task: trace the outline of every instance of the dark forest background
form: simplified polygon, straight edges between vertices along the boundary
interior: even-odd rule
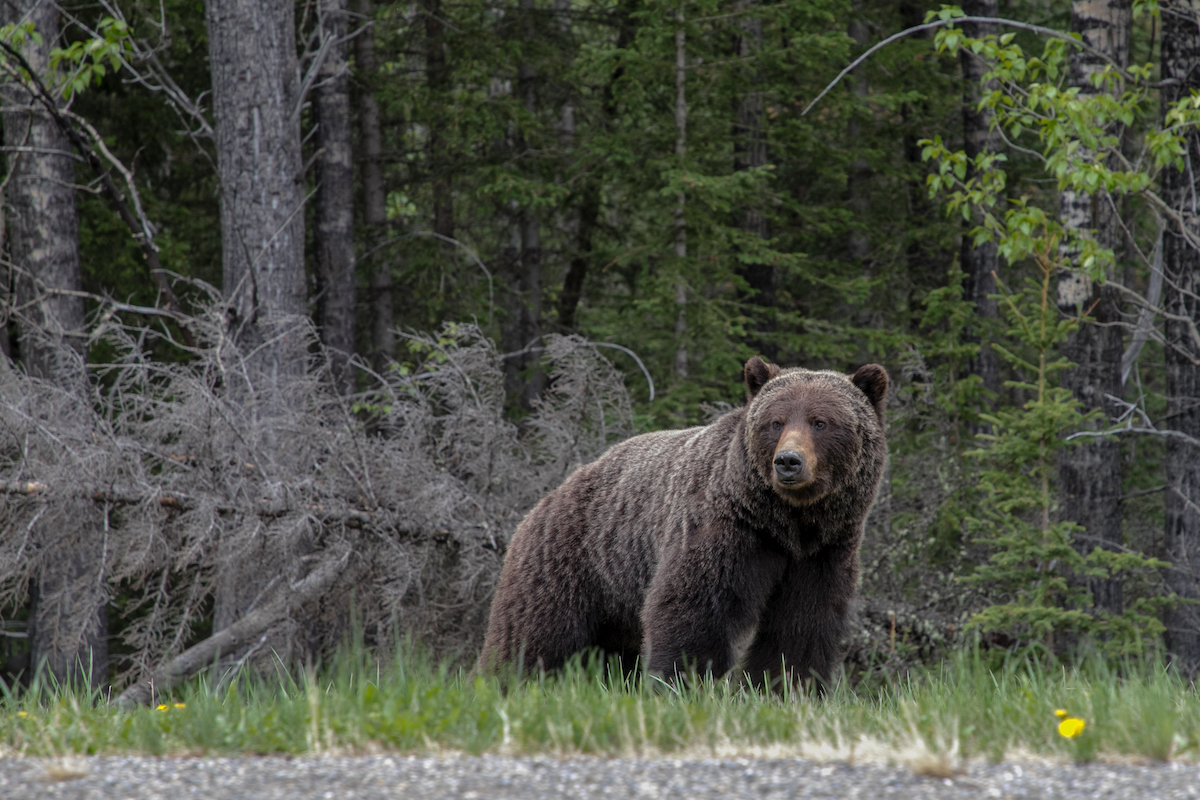
[[[5,355],[0,372],[0,668],[7,682],[45,665],[58,679],[164,687],[206,665],[321,656],[356,634],[379,646],[412,635],[441,655],[472,659],[506,541],[523,512],[574,468],[631,433],[701,423],[744,399],[740,366],[755,353],[781,364],[849,371],[872,360],[888,367],[891,468],[869,524],[861,604],[846,663],[855,672],[896,671],[972,640],[999,651],[1029,648],[1047,658],[1165,654],[1188,673],[1200,666],[1200,450],[1200,220],[1194,207],[1200,5],[1191,0],[972,0],[959,10],[885,1],[429,0],[280,0],[86,4],[4,0],[3,54]],[[857,55],[915,26],[876,51],[808,107]]]

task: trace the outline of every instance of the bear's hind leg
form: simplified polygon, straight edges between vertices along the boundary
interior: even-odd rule
[[[494,601],[480,664],[487,669],[495,669],[505,664],[512,665],[522,672],[534,669],[549,671],[559,669],[574,654],[595,645],[595,611],[582,603],[552,602],[551,594],[544,591],[520,591],[502,581]]]

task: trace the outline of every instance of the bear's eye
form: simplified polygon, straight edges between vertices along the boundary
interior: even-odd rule
[[[778,420],[771,421],[771,428],[776,431],[780,430],[783,426],[783,422]]]
[[[814,429],[819,430],[823,430],[826,426],[826,421],[818,419],[812,422]]]

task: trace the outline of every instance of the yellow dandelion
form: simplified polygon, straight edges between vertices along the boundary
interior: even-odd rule
[[[178,702],[173,704],[173,707],[177,709],[182,709],[186,707],[186,705],[187,704]]]
[[[1063,719],[1069,716],[1069,712],[1065,709],[1056,709],[1054,713],[1058,718]]]
[[[18,717],[26,717],[28,716],[28,712],[24,711],[18,711],[17,714]]]
[[[1067,717],[1060,722],[1058,729],[1059,734],[1066,738],[1074,738],[1082,733],[1086,725],[1085,720],[1079,718]]]
[[[165,712],[169,710],[169,706],[165,704],[161,704],[156,707],[156,711]]]

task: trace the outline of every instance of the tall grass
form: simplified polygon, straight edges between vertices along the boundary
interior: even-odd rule
[[[1160,666],[1128,664],[1116,670],[1097,660],[1073,670],[1052,670],[1015,659],[992,669],[978,655],[962,654],[935,669],[873,686],[836,684],[823,697],[763,695],[729,680],[700,680],[675,688],[650,679],[625,681],[599,666],[573,664],[560,674],[508,682],[472,677],[407,651],[383,663],[353,648],[325,667],[267,678],[244,675],[233,681],[199,680],[156,707],[119,712],[88,692],[36,685],[18,695],[6,689],[0,708],[0,752],[45,756],[115,753],[180,754],[367,752],[371,751],[636,755],[796,755],[819,759],[905,761],[926,772],[952,769],[961,759],[979,757],[995,760],[1033,754],[1065,760],[1115,756],[1200,760],[1200,696]],[[1087,721],[1083,734],[1071,740],[1058,734],[1056,708]]]

